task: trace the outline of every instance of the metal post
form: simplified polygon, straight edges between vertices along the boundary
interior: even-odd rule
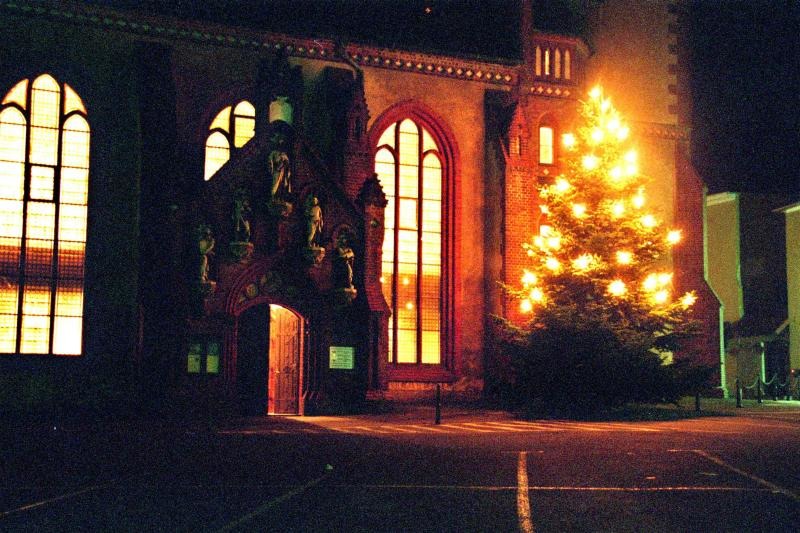
[[[738,408],[742,408],[742,390],[739,378],[737,377],[735,382],[736,390],[736,407]]]
[[[441,423],[441,385],[436,383],[435,413],[435,424],[437,425]]]
[[[756,383],[757,401],[758,404],[762,404],[762,390],[761,386],[762,382],[759,376]]]

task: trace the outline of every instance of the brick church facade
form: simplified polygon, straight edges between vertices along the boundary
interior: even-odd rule
[[[517,283],[526,260],[522,244],[537,232],[541,213],[536,190],[559,171],[559,137],[573,125],[577,103],[594,83],[602,83],[641,140],[643,170],[654,178],[654,195],[664,219],[683,229],[684,241],[672,256],[678,291],[697,291],[696,313],[704,330],[691,357],[719,366],[719,303],[706,284],[703,259],[704,187],[689,162],[691,103],[681,29],[682,9],[672,1],[609,0],[586,15],[593,39],[536,30],[538,13],[529,2],[513,2],[521,46],[512,58],[415,50],[178,18],[76,2],[0,2],[0,27],[5,45],[0,52],[0,200],[4,205],[0,236],[0,370],[20,382],[36,379],[71,390],[73,398],[103,375],[115,386],[150,397],[223,398],[245,413],[307,414],[341,408],[367,398],[401,398],[430,391],[437,383],[460,394],[480,394],[493,376],[492,314],[524,320],[497,282]]]

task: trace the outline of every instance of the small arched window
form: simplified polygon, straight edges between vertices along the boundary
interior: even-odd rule
[[[90,131],[85,105],[72,87],[45,73],[32,81],[24,79],[11,88],[0,104],[0,353],[79,355],[82,351],[82,335],[85,249],[86,245]]]
[[[205,146],[205,162],[204,179],[208,180],[230,159],[232,152],[242,147],[254,136],[255,122],[255,108],[248,100],[242,100],[235,107],[229,106],[222,109],[211,122]]]
[[[554,128],[551,126],[540,126],[539,131],[539,164],[548,165],[553,165],[555,160],[554,149]]]

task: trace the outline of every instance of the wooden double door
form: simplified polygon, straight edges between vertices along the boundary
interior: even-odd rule
[[[290,309],[274,304],[266,304],[246,310],[239,318],[237,360],[237,387],[243,412],[250,415],[265,414],[302,414],[301,393],[302,381],[303,319]]]

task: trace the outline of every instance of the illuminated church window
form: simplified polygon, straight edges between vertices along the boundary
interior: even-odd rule
[[[546,126],[539,127],[539,164],[554,164],[554,131],[552,127]]]
[[[441,350],[442,234],[443,169],[440,148],[427,130],[408,118],[388,126],[380,137],[375,158],[375,169],[388,200],[385,212],[385,234],[382,255],[382,286],[384,295],[392,310],[392,316],[389,328],[389,362],[401,364],[442,364]]]
[[[82,351],[82,336],[85,248],[86,244],[90,130],[83,101],[70,86],[44,74],[32,81],[23,80],[10,89],[0,104],[0,353],[79,355]]]
[[[244,146],[254,135],[255,127],[255,108],[248,100],[243,100],[235,106],[227,106],[218,113],[212,121],[209,127],[209,134],[206,141],[204,180],[209,180],[230,158],[233,151]]]

